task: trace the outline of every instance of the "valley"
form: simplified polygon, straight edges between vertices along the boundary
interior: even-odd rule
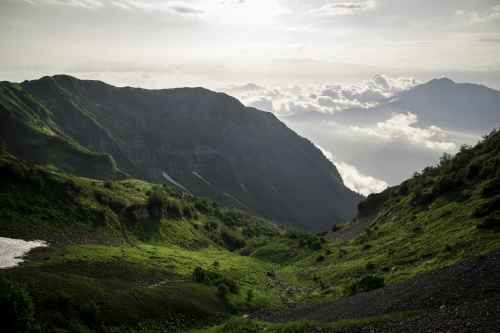
[[[488,309],[488,315],[481,317],[474,313],[473,327],[493,332],[493,324],[498,317],[496,283],[498,277],[497,250],[500,246],[498,208],[499,132],[492,132],[476,147],[465,147],[454,158],[443,158],[439,166],[430,167],[398,186],[368,197],[359,207],[358,217],[350,223],[337,225],[332,231],[313,234],[275,225],[266,220],[189,194],[169,185],[159,185],[136,179],[99,180],[77,176],[20,160],[4,149],[1,154],[0,165],[3,180],[0,189],[0,237],[45,240],[50,246],[32,250],[20,266],[1,271],[2,304],[21,292],[25,297],[27,316],[9,325],[28,325],[30,331],[87,332],[357,332],[382,327],[384,331],[404,332],[410,325],[418,332],[436,328],[457,329],[468,319],[467,304]],[[337,237],[351,228],[356,231],[349,237]]]

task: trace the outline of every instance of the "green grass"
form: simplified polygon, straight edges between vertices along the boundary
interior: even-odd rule
[[[0,150],[0,236],[50,241],[51,247],[33,251],[22,266],[0,272],[0,274],[24,285],[34,301],[36,318],[48,332],[176,332],[196,327],[220,324],[199,332],[232,332],[241,325],[264,332],[298,332],[311,323],[275,324],[249,321],[222,323],[230,314],[243,313],[262,308],[277,309],[288,303],[317,302],[337,299],[366,288],[354,285],[368,276],[382,277],[385,284],[399,283],[420,274],[451,265],[459,261],[500,248],[500,232],[496,226],[498,193],[497,151],[486,144],[487,149],[479,145],[479,157],[467,150],[468,160],[458,156],[458,162],[441,162],[454,174],[468,173],[465,181],[450,184],[440,168],[430,169],[401,186],[368,198],[361,207],[363,221],[376,218],[375,223],[353,240],[331,242],[318,236],[286,231],[262,219],[234,210],[221,207],[206,199],[197,198],[170,188],[137,180],[101,181],[64,174],[50,168],[30,165]],[[192,273],[198,266],[237,284],[239,290],[222,297],[217,293],[217,286],[193,282]],[[326,331],[377,320],[391,320],[391,316],[312,325]],[[150,210],[152,202],[167,211],[166,216],[154,216]],[[147,217],[131,218],[126,212],[131,208],[141,210]],[[479,159],[486,171],[471,166]],[[153,192],[159,200],[151,200]],[[446,164],[460,163],[460,167]]]

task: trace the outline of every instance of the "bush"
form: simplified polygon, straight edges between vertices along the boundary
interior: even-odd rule
[[[189,208],[184,207],[181,201],[175,198],[171,198],[167,197],[165,204],[165,208],[167,209],[168,216],[169,218],[180,219],[186,214],[186,217],[192,217],[194,216],[194,212]]]
[[[217,286],[217,294],[221,299],[225,300],[230,291],[229,287],[224,283],[219,283]]]
[[[321,250],[322,246],[322,240],[319,238],[315,236],[308,235],[302,234],[304,235],[300,235],[299,246],[302,247],[307,247],[313,251],[317,251]],[[323,242],[325,242],[324,240],[323,238]]]
[[[271,332],[276,333],[307,333],[311,332],[315,329],[314,328],[309,322],[305,321],[294,321],[296,322],[291,322],[283,324],[277,327]]]
[[[148,193],[148,206],[151,208],[155,208],[160,209],[164,208],[167,204],[168,200],[168,196],[167,195],[161,188],[155,187],[153,190]]]
[[[500,211],[496,211],[485,218],[477,225],[477,228],[481,229],[490,230],[500,231]]]
[[[499,209],[497,208],[500,207],[500,196],[498,196],[488,201],[483,203],[474,209],[472,216],[477,218],[484,217],[488,215],[492,212]]]
[[[195,201],[195,209],[204,214],[208,214],[212,213],[217,209],[217,205],[212,201],[206,198],[196,198]]]
[[[93,301],[89,301],[81,305],[79,310],[82,321],[90,327],[97,327],[99,322],[99,314],[100,310],[98,305]]]
[[[217,286],[223,283],[227,287],[229,292],[236,294],[239,292],[239,287],[237,283],[233,280],[227,277],[224,277],[221,273],[205,270],[201,267],[196,267],[192,274],[192,280],[195,282],[200,283],[211,286]]]
[[[112,181],[107,180],[107,181],[104,182],[104,187],[108,189],[113,189],[114,187],[114,185]]]
[[[223,326],[222,331],[224,333],[261,333],[264,329],[263,325],[262,325],[256,321],[251,320],[243,318],[235,318],[237,317],[231,319]]]
[[[169,218],[178,219],[182,218],[185,214],[188,217],[193,217],[195,213],[192,207],[184,207],[181,201],[178,199],[167,196],[169,195],[160,187],[155,187],[152,191],[148,193],[148,208],[153,211],[156,217],[163,217],[163,211],[166,210]]]
[[[316,262],[324,262],[326,258],[324,257],[326,256],[321,255],[316,258]]]
[[[246,301],[247,303],[251,303],[254,297],[254,291],[253,289],[249,289],[248,291],[247,289],[246,297]]]
[[[486,198],[494,196],[500,193],[500,177],[497,176],[484,184],[481,190],[481,196]]]
[[[384,287],[385,283],[383,277],[380,277],[372,275],[368,275],[357,281],[351,284],[348,288],[348,293],[351,295],[362,292],[364,292]]]
[[[2,332],[23,333],[33,332],[37,331],[37,326],[34,319],[34,308],[32,300],[28,293],[18,285],[10,281],[0,277],[0,312],[2,316],[1,326]]]
[[[222,230],[221,231],[221,238],[224,243],[229,250],[232,251],[242,248],[246,245],[245,241],[235,233],[230,231],[231,230],[224,229]]]
[[[367,262],[366,269],[372,271],[370,270],[374,270],[376,267],[377,266],[373,263],[369,262],[368,264]]]

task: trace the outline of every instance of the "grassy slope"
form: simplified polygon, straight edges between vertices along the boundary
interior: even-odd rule
[[[324,255],[324,260],[318,263],[314,257],[308,257],[285,268],[284,272],[299,278],[299,282],[319,286],[317,292],[327,297],[336,298],[345,294],[353,279],[358,279],[368,275],[377,275],[385,278],[386,283],[392,283],[410,278],[419,273],[451,265],[468,257],[476,256],[500,247],[499,223],[500,181],[500,133],[493,132],[482,142],[473,148],[464,147],[454,158],[444,157],[438,166],[427,168],[399,186],[388,189],[383,194],[373,195],[360,205],[360,216],[365,219],[371,217],[373,224],[354,240],[334,243]]]
[[[276,306],[280,304],[279,291],[272,288],[270,278],[267,274],[272,268],[273,264],[251,256],[242,256],[239,251],[251,252],[260,245],[283,238],[281,229],[264,221],[235,211],[219,208],[209,201],[190,197],[165,187],[161,188],[181,211],[181,216],[158,219],[150,217],[135,222],[123,214],[124,208],[136,205],[145,205],[153,184],[135,180],[105,182],[71,176],[21,162],[2,152],[0,160],[0,171],[4,180],[0,185],[0,236],[48,240],[52,245],[48,248],[34,250],[26,263],[19,267],[1,273],[25,284],[35,300],[38,318],[52,330],[83,331],[90,328],[98,329],[85,321],[85,312],[82,306],[95,303],[99,309],[96,323],[107,326],[135,325],[148,319],[176,326],[178,318],[191,318],[196,322],[206,322],[235,309]],[[192,271],[198,266],[217,272],[226,278],[236,281],[240,289],[237,294],[231,294],[224,300],[217,296],[217,287],[191,282]],[[249,247],[232,252],[234,239],[244,239]],[[252,298],[247,300],[248,290],[252,290]]]
[[[331,242],[315,236],[286,232],[256,218],[219,208],[211,203],[164,188],[169,197],[183,207],[181,216],[162,220],[146,219],[134,222],[122,216],[123,208],[144,204],[153,185],[142,181],[127,180],[108,183],[51,172],[47,169],[24,164],[5,154],[0,159],[0,170],[7,181],[0,184],[0,236],[39,238],[52,241],[53,247],[35,250],[26,264],[2,273],[26,284],[36,303],[39,319],[64,331],[110,331],[109,327],[123,326],[121,332],[128,332],[140,322],[150,320],[140,332],[156,332],[153,328],[161,324],[173,330],[190,318],[198,325],[207,324],[219,314],[226,315],[230,310],[249,311],[254,308],[277,307],[289,302],[332,300],[347,295],[352,284],[366,275],[377,275],[392,283],[410,278],[416,274],[450,265],[467,257],[476,256],[500,247],[500,235],[498,225],[500,133],[493,133],[476,147],[464,149],[453,159],[445,158],[438,167],[429,168],[399,186],[368,198],[360,207],[360,219],[372,221],[372,225],[354,240]],[[191,282],[191,273],[198,265],[238,282],[241,290],[224,300],[218,297],[215,287]],[[307,323],[292,323],[280,325],[237,320],[230,324],[209,328],[207,332],[239,332],[245,326],[258,325],[254,331],[300,332],[306,330]],[[84,305],[95,302],[99,309],[96,322],[88,322]],[[246,240],[237,250],[230,251],[231,243],[222,234],[231,234],[233,238]],[[357,324],[355,322],[329,323],[327,329]],[[253,297],[248,298],[248,290],[253,290]],[[366,320],[383,320],[387,318],[367,318]]]
[[[369,227],[353,240],[345,241],[326,242],[319,251],[281,266],[279,273],[285,279],[303,287],[306,292],[299,298],[306,301],[318,301],[333,300],[350,294],[352,285],[366,276],[376,276],[384,278],[386,284],[394,283],[409,279],[417,274],[452,265],[462,260],[489,252],[500,247],[500,143],[500,132],[493,132],[475,147],[464,147],[454,158],[444,157],[438,166],[427,168],[399,186],[391,188],[380,194],[372,195],[360,205],[360,216],[353,223],[368,223]],[[364,321],[389,319],[393,317],[412,315],[396,313],[383,318],[372,318],[328,324],[302,323],[274,324],[238,319],[234,323],[211,328],[202,332],[231,332],[244,331],[248,328],[247,332],[307,332],[309,324],[327,331],[334,331],[344,325],[359,325]],[[282,253],[282,244],[267,245],[258,251],[265,251],[271,259]],[[272,248],[277,252],[273,255]],[[294,324],[299,328],[293,329]]]
[[[124,178],[124,174],[118,169],[114,160],[110,155],[97,153],[90,151],[62,132],[54,122],[53,114],[18,84],[6,82],[0,82],[0,127],[2,140],[1,144],[6,146],[19,157],[39,164],[56,165],[61,169],[72,173],[96,178],[107,179]]]

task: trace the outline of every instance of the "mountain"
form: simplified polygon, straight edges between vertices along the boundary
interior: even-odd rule
[[[439,78],[416,86],[391,97],[372,108],[348,110],[329,116],[329,119],[343,123],[370,124],[387,120],[392,114],[410,112],[417,115],[419,124],[426,126],[437,126],[448,130],[472,133],[481,133],[488,132],[500,124],[500,92],[482,85],[467,83],[457,83],[447,78]]]
[[[0,138],[9,150],[24,159],[43,164],[51,164],[65,171],[88,177],[121,179],[128,176],[159,182],[167,182],[193,194],[210,197],[223,204],[240,208],[280,222],[311,230],[324,229],[339,221],[348,220],[354,216],[360,196],[346,188],[337,170],[315,146],[289,129],[272,114],[245,107],[237,100],[226,95],[199,88],[152,90],[114,87],[98,81],[86,81],[63,75],[15,84],[6,82],[1,83],[0,100],[2,123]]]
[[[432,80],[424,84],[415,87],[407,91],[400,93],[395,100],[389,103],[390,106],[404,110],[409,110],[416,113],[422,123],[429,126],[434,125],[447,129],[477,133],[483,133],[491,130],[500,124],[500,91],[494,90],[482,85],[466,83],[457,83],[447,78],[441,78]]]

